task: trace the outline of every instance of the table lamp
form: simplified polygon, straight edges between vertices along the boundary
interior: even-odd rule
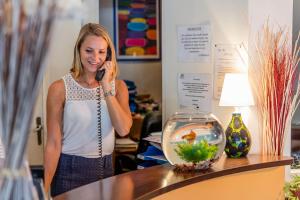
[[[250,149],[251,145],[251,138],[250,133],[243,121],[241,115],[239,111],[239,107],[248,106],[254,105],[253,97],[251,91],[248,79],[248,74],[244,73],[227,73],[225,75],[219,106],[232,106],[236,108],[234,113],[232,114],[232,118],[225,133],[226,135],[226,142],[225,151],[228,157],[232,158],[236,158],[243,157],[247,155]]]

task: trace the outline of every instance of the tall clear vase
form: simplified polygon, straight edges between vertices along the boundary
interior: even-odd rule
[[[0,0],[0,100],[0,135],[4,150],[4,158],[3,165],[0,169],[1,184],[0,189],[0,200],[39,199],[33,185],[33,181],[31,175],[28,164],[24,158],[24,154],[29,134],[32,115],[39,87],[42,80],[45,65],[44,61],[48,48],[51,34],[51,30],[55,16],[56,9],[54,0]]]

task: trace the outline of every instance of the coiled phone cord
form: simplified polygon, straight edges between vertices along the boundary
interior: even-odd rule
[[[99,83],[99,87],[97,89],[97,110],[98,126],[97,125],[98,133],[98,149],[100,158],[99,161],[99,168],[100,166],[99,173],[99,178],[102,179],[103,179],[104,172],[103,165],[102,148],[102,135],[101,118],[101,98],[100,85],[100,81]]]

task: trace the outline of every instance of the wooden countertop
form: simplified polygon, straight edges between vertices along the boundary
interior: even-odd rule
[[[201,181],[231,174],[260,169],[288,165],[292,163],[292,157],[249,155],[246,158],[234,159],[227,158],[225,155],[209,169],[203,172],[185,173],[177,173],[173,171],[173,166],[167,164],[153,167],[142,170],[138,170],[108,178],[83,186],[58,196],[54,198],[54,200],[101,199],[114,199],[118,200],[141,199],[148,199],[178,188]]]

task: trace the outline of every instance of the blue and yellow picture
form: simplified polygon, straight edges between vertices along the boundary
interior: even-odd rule
[[[160,58],[159,23],[159,0],[115,0],[115,38],[117,58],[119,60],[159,59]]]

